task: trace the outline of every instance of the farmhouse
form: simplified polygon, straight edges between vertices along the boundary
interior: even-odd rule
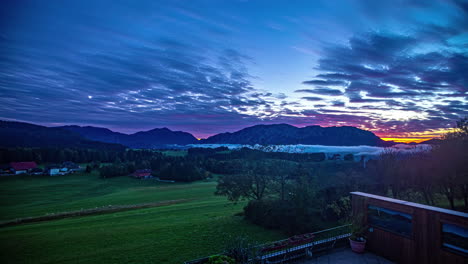
[[[141,179],[147,178],[151,178],[154,177],[150,174],[152,173],[151,169],[140,169],[142,170],[137,170],[133,173],[133,177]]]
[[[10,165],[8,164],[0,164],[0,175],[9,175],[14,174],[14,172]]]
[[[82,170],[82,168],[78,165],[70,161],[66,161],[61,164],[55,164],[49,165],[46,169],[46,173],[51,176],[62,175],[63,175],[76,172]]]
[[[46,173],[51,176],[54,176],[62,174],[60,172],[61,166],[55,165],[49,165],[46,169]]]
[[[35,168],[37,168],[37,164],[34,162],[11,162],[10,165],[16,174],[20,174],[27,173],[31,170]]]
[[[40,168],[35,168],[31,169],[29,173],[32,175],[42,175],[44,172],[44,170]]]
[[[62,163],[62,171],[66,171],[72,173],[77,171],[81,171],[82,169],[79,165],[75,163],[70,161],[67,161]]]

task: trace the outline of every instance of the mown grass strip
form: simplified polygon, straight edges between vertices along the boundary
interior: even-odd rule
[[[43,216],[35,217],[17,218],[17,219],[0,222],[0,228],[3,227],[12,226],[27,223],[39,222],[55,220],[73,217],[78,217],[92,215],[110,213],[118,212],[137,209],[155,207],[165,206],[189,201],[194,199],[179,199],[175,200],[170,200],[158,202],[137,204],[129,205],[111,205],[95,208],[78,210],[76,211],[64,212],[49,214]]]

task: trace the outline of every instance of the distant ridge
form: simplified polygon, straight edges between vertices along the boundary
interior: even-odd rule
[[[147,131],[138,132],[130,135],[112,131],[106,128],[102,128],[89,126],[82,127],[78,126],[63,126],[61,127],[57,127],[65,130],[71,131],[78,134],[87,139],[109,143],[121,144],[131,148],[157,148],[164,147],[168,145],[180,145],[195,144],[198,140],[190,133],[179,131],[173,131],[167,128],[157,128]]]
[[[94,141],[85,138],[71,131],[64,130],[59,128],[48,127],[26,123],[10,121],[0,121],[0,146],[3,147],[72,147],[81,148],[104,149],[124,149],[124,146],[116,144],[112,144]]]
[[[438,138],[435,138],[421,142],[419,142],[423,144],[436,145],[440,144],[444,141],[442,139]]]
[[[286,124],[260,125],[251,126],[232,133],[221,133],[199,141],[192,134],[181,131],[173,131],[167,128],[157,128],[132,134],[126,134],[112,131],[106,128],[87,126],[78,126],[74,125],[57,127],[48,127],[19,122],[0,121],[0,147],[53,147],[57,146],[72,147],[105,148],[116,146],[134,148],[170,148],[172,144],[182,146],[192,144],[209,144],[288,145],[302,144],[307,145],[348,146],[366,145],[371,146],[391,146],[396,142],[386,142],[371,132],[348,126],[332,127],[309,126],[300,128]]]
[[[257,125],[245,128],[233,133],[221,133],[200,141],[201,144],[247,144],[251,145],[255,144],[270,145],[292,145],[296,144],[317,145],[342,146],[355,146],[359,145],[378,146],[388,146],[394,143],[384,141],[371,132],[348,126],[336,127],[331,127],[309,126],[301,128],[286,124],[275,124],[273,125]]]

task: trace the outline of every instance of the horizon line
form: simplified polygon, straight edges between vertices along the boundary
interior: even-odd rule
[[[107,129],[115,133],[119,133],[123,134],[130,135],[140,132],[145,132],[150,131],[156,129],[168,129],[174,132],[183,132],[191,134],[195,138],[199,141],[221,133],[233,133],[249,127],[257,126],[262,125],[266,126],[273,125],[287,125],[298,128],[310,127],[311,126],[316,126],[324,128],[335,127],[351,127],[359,129],[364,131],[368,131],[372,133],[378,137],[382,140],[387,142],[392,141],[398,143],[419,143],[433,139],[438,138],[433,136],[427,137],[397,137],[393,136],[387,137],[381,137],[372,131],[371,130],[363,129],[353,126],[348,125],[338,126],[330,126],[312,125],[298,126],[286,123],[263,124],[261,123],[243,127],[236,130],[232,132],[226,131],[209,135],[202,137],[194,135],[194,133],[183,130],[174,130],[166,126],[160,127],[156,127],[148,129],[140,129],[135,132],[129,133],[111,129],[100,125],[81,124],[61,123],[38,123],[29,121],[17,120],[19,119],[2,118],[0,121],[13,122],[26,123],[41,126],[52,128],[55,127],[67,126],[90,127],[105,129]]]

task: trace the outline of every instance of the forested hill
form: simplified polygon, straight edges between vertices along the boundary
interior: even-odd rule
[[[58,128],[54,128],[19,122],[5,121],[0,121],[0,147],[70,147],[79,148],[102,149],[111,149],[118,150],[126,148],[121,145],[92,141],[84,138],[74,132]]]
[[[76,133],[87,139],[104,142],[121,144],[131,148],[156,148],[163,147],[167,145],[180,145],[195,144],[198,140],[190,133],[179,131],[173,131],[167,128],[158,128],[147,131],[138,132],[130,135],[116,132],[103,128],[88,126],[84,127],[76,126],[64,126],[59,128],[71,131]]]
[[[282,145],[291,145],[296,144],[317,145],[350,146],[362,145],[377,146],[386,146],[390,144],[382,140],[377,136],[371,132],[348,126],[338,127],[331,127],[309,126],[301,128],[286,124],[277,124],[275,125],[258,125],[246,128],[233,133],[221,133],[203,140],[199,143],[204,144],[247,144],[251,145],[256,144],[271,145],[269,144]]]

